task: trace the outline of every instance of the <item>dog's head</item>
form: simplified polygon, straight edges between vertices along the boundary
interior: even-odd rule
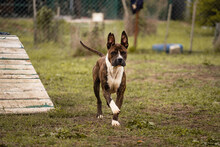
[[[128,39],[127,35],[125,31],[123,31],[121,35],[121,43],[119,44],[115,43],[115,39],[114,34],[110,33],[109,34],[107,40],[108,57],[108,59],[112,66],[116,67],[117,66],[126,66],[127,53],[128,43]]]

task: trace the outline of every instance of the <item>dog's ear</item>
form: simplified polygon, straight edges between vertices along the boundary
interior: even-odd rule
[[[110,49],[110,47],[114,45],[115,43],[115,38],[113,33],[109,33],[108,35],[107,42],[107,48]]]
[[[123,31],[121,35],[121,45],[122,45],[126,48],[128,48],[129,43],[128,45],[128,39],[127,35],[125,31]]]

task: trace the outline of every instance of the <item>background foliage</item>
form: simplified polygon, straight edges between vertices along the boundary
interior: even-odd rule
[[[218,0],[199,0],[198,4],[197,15],[197,22],[201,25],[209,26],[213,27],[218,23],[220,22],[220,1]]]

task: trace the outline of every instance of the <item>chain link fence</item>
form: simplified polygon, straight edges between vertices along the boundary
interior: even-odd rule
[[[63,48],[67,48],[75,51],[75,54],[80,55],[88,54],[88,52],[84,52],[81,48],[79,41],[82,40],[89,46],[99,49],[104,52],[105,50],[107,34],[110,32],[114,33],[116,37],[116,41],[120,41],[120,33],[125,29],[129,37],[130,50],[133,50],[136,19],[137,15],[133,14],[131,9],[132,5],[130,0],[0,0],[0,32],[8,32],[11,34],[19,36],[24,45],[29,48],[37,48],[41,44],[58,44]],[[193,10],[193,6],[196,0],[144,0],[144,4],[138,15],[138,28],[137,51],[151,50],[154,44],[175,43],[183,45],[184,50],[189,50],[190,46],[190,39]],[[201,24],[204,26],[199,26],[196,24],[206,17],[203,12],[208,11],[200,6],[205,0],[199,0],[196,15],[197,15],[193,37],[193,50],[200,51],[211,51],[213,48],[213,43],[215,31],[213,25]],[[213,4],[211,7],[217,18],[212,23],[214,24],[220,21],[219,17],[220,9],[220,4]],[[172,4],[172,8],[168,25],[168,14],[169,4]]]

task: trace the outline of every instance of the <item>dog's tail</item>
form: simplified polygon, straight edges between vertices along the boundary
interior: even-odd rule
[[[83,45],[82,41],[80,41],[81,45],[85,48],[92,52],[97,54],[101,57],[106,56],[104,54],[94,49],[87,47],[84,43]]]

